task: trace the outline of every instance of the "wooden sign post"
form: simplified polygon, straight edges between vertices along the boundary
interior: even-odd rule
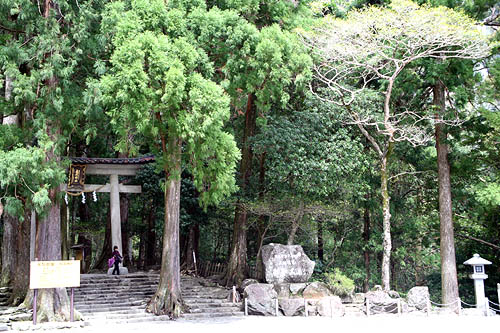
[[[80,260],[71,260],[69,261],[31,261],[30,268],[30,289],[34,289],[33,310],[33,325],[36,325],[37,315],[37,299],[38,289],[62,288],[69,287],[71,288],[70,310],[70,321],[74,322],[74,287],[80,287]]]

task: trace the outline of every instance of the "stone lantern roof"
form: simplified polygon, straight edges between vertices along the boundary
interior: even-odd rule
[[[464,262],[465,265],[489,265],[493,263],[483,258],[481,258],[479,254],[474,254],[472,258]]]

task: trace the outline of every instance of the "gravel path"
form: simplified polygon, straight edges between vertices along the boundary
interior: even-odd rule
[[[307,318],[301,317],[264,317],[252,316],[240,318],[230,318],[191,322],[182,320],[157,323],[118,325],[89,326],[84,328],[44,331],[40,332],[58,332],[85,333],[110,332],[125,333],[129,332],[156,333],[176,332],[183,333],[261,333],[323,333],[350,332],[387,333],[426,332],[453,333],[462,332],[466,333],[500,332],[500,316],[489,317],[473,316],[434,316],[428,317],[422,316],[418,317],[410,316],[378,315],[370,317],[353,317],[333,318],[311,317]]]

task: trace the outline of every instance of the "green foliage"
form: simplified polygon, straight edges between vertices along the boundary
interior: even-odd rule
[[[142,136],[149,140],[151,150],[158,152],[157,157],[164,170],[173,169],[171,148],[165,145],[173,138],[179,138],[184,144],[182,156],[184,165],[194,176],[194,184],[200,193],[200,201],[205,207],[211,203],[218,203],[223,197],[236,190],[233,173],[239,156],[233,136],[223,130],[223,125],[229,118],[229,99],[220,86],[211,80],[213,66],[204,50],[197,45],[194,32],[198,28],[190,22],[190,15],[208,15],[204,6],[184,6],[184,2],[171,2],[167,8],[163,1],[150,2],[141,0],[120,3],[116,2],[108,6],[106,16],[113,23],[103,25],[104,33],[113,34],[112,42],[115,48],[111,58],[112,67],[101,79],[99,85],[102,95],[102,103],[108,107],[112,125],[121,139],[116,149],[136,154],[138,149],[130,137]],[[184,27],[174,32],[168,25],[173,22],[176,27]],[[180,174],[170,173],[171,177],[180,177]]]
[[[336,193],[345,192],[350,186],[357,187],[353,184],[344,184],[343,179],[348,176],[353,177],[355,173],[360,173],[366,165],[362,153],[363,147],[359,140],[354,139],[348,127],[342,126],[339,120],[341,111],[331,105],[320,105],[311,96],[302,107],[303,111],[296,110],[288,114],[267,117],[260,133],[252,140],[254,149],[257,154],[266,153],[266,175],[270,180],[266,185],[266,191],[270,191],[273,195],[291,193],[296,196],[307,197],[311,199],[325,198]]]
[[[353,293],[355,288],[354,281],[348,277],[337,268],[332,271],[323,273],[322,278],[323,282],[330,288],[334,295],[341,296],[347,296]]]

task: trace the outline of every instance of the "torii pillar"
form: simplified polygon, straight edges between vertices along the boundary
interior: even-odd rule
[[[117,246],[120,253],[123,254],[121,231],[120,201],[118,193],[142,193],[141,185],[124,185],[119,183],[118,176],[135,176],[138,170],[146,163],[154,162],[154,156],[149,156],[140,158],[71,158],[73,164],[78,165],[86,165],[85,175],[104,175],[109,176],[109,183],[104,185],[84,185],[85,192],[110,192],[110,198],[111,232],[112,247]],[[128,269],[120,264],[120,274],[128,274]],[[109,268],[107,274],[111,274],[113,268]],[[67,190],[67,186],[63,186],[62,190]]]
[[[141,193],[141,186],[133,185],[127,185],[119,184],[119,175],[128,176],[135,176],[141,165],[133,164],[87,164],[86,174],[103,175],[109,175],[110,182],[103,187],[100,185],[85,185],[85,190],[97,190],[97,192],[110,192],[110,198],[111,231],[112,247],[117,246],[119,251],[123,256],[122,238],[121,229],[120,202],[119,193]],[[120,274],[128,274],[128,269],[120,262]],[[108,269],[108,274],[111,274],[113,267]]]

